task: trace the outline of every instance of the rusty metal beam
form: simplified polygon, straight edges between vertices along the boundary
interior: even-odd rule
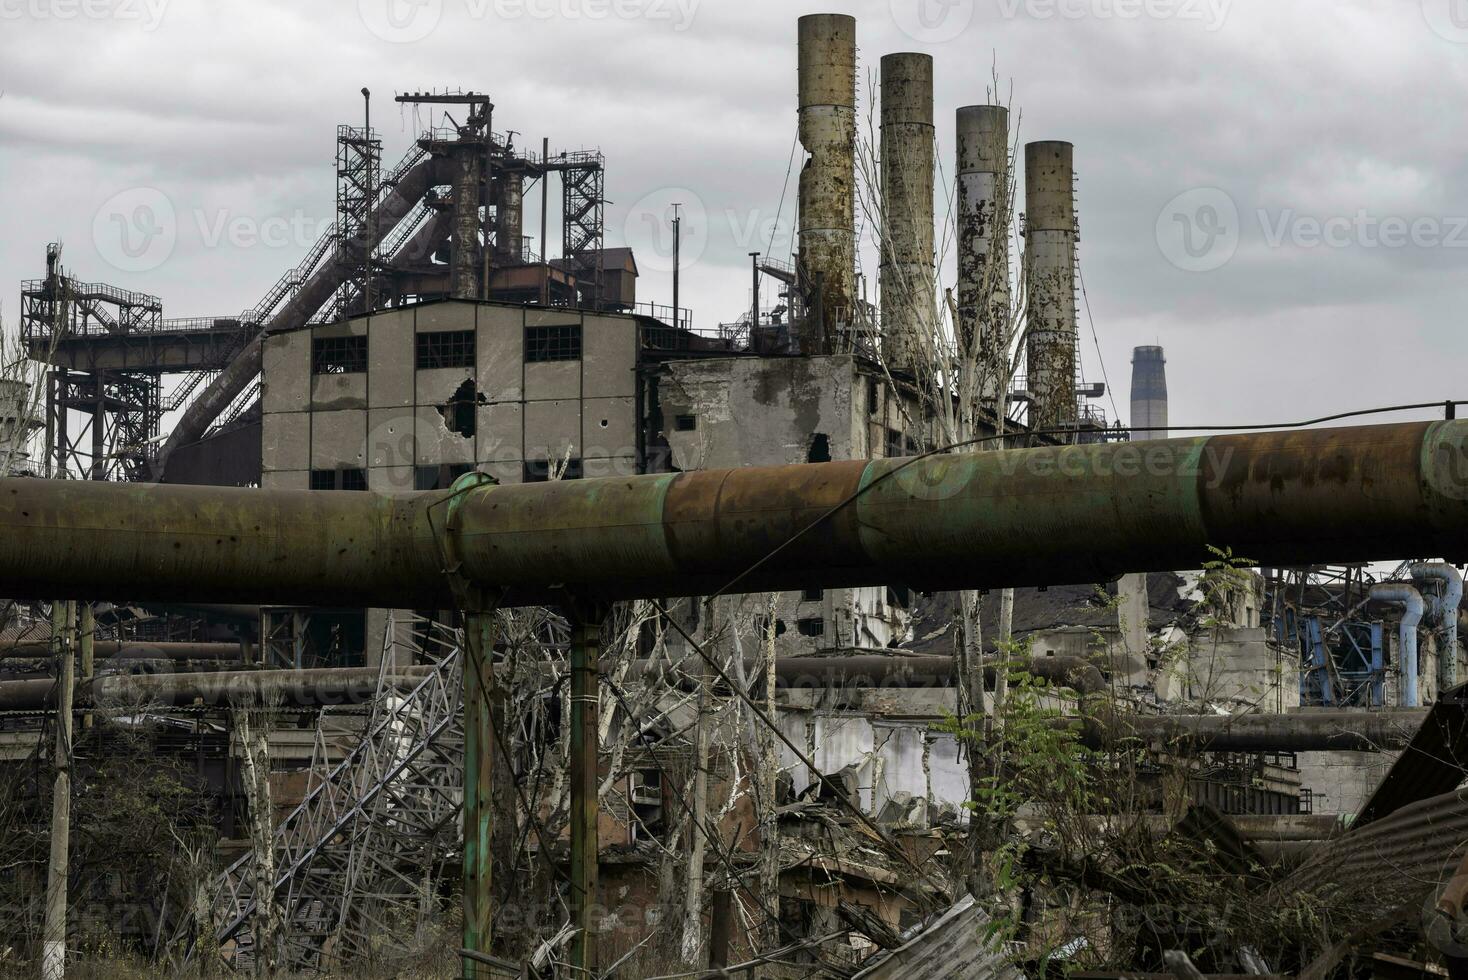
[[[1416,554],[1468,558],[1468,421],[1445,421],[932,456],[915,461],[887,459],[496,486],[392,495],[14,479],[0,481],[0,594],[23,598],[65,594],[136,599],[442,608],[455,602],[444,572],[447,538],[453,537],[459,574],[502,605],[539,604],[576,594],[597,600],[895,583],[931,590],[1106,581],[1123,572],[1200,566],[1212,545],[1269,565],[1364,561]],[[451,520],[445,503],[459,493]]]

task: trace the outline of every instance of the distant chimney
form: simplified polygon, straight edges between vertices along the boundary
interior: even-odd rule
[[[1027,385],[1030,396],[1029,420],[1032,428],[1048,429],[1070,427],[1077,419],[1076,377],[1077,314],[1075,288],[1076,230],[1073,175],[1073,145],[1065,141],[1043,141],[1026,144],[1025,160],[1026,205],[1025,236],[1026,279],[1029,328],[1026,347]]]
[[[1164,353],[1162,346],[1136,346],[1133,351],[1131,389],[1131,437],[1132,441],[1167,438],[1168,408]]]
[[[855,292],[854,186],[856,51],[854,17],[842,14],[810,14],[798,19],[798,109],[799,139],[808,156],[799,176],[798,260],[813,294],[811,314],[819,310],[819,321],[809,323],[801,344],[803,353],[819,353],[831,349],[841,324],[852,323]]]
[[[1009,161],[1008,109],[997,105],[974,105],[956,110],[957,197],[957,334],[965,350],[973,349],[976,336],[981,364],[996,364],[1002,321],[1007,321],[1009,302],[1009,263],[1008,218],[1012,196]],[[992,402],[998,391],[985,390],[981,398]],[[1008,378],[992,378],[994,383]]]
[[[921,360],[931,360],[936,335],[933,224],[933,59],[923,53],[896,53],[883,56],[880,63],[880,149],[882,213],[880,275],[883,358],[889,367],[910,370]]]

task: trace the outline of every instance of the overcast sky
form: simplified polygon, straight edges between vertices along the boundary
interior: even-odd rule
[[[361,120],[360,87],[369,86],[389,163],[402,155],[420,125],[390,101],[395,92],[452,87],[488,91],[496,105],[495,128],[537,148],[599,148],[607,155],[608,242],[638,248],[641,298],[670,301],[670,277],[648,220],[674,199],[687,205],[683,298],[699,327],[734,318],[748,304],[748,251],[789,252],[795,182],[785,185],[795,131],[795,20],[800,13],[837,10],[856,15],[863,78],[885,52],[920,49],[935,56],[938,152],[950,181],[954,108],[983,101],[995,67],[1020,118],[1019,140],[1072,140],[1079,182],[1080,260],[1101,356],[1081,310],[1084,371],[1098,381],[1103,361],[1124,418],[1131,347],[1160,342],[1167,350],[1173,424],[1280,421],[1375,405],[1466,396],[1468,175],[1462,120],[1468,60],[1468,0],[882,0],[846,5],[750,0],[235,0],[0,0],[0,298],[13,326],[21,279],[42,275],[44,243],[59,239],[75,276],[160,294],[167,316],[230,314],[252,305],[334,217],[334,125]],[[531,203],[526,232],[538,236],[538,205]]]

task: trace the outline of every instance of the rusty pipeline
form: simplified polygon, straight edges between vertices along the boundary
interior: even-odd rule
[[[69,595],[118,599],[443,608],[456,602],[455,581],[502,605],[553,603],[572,593],[603,600],[887,584],[926,590],[1101,582],[1125,572],[1200,567],[1214,546],[1269,565],[1362,561],[1425,553],[1456,560],[1468,554],[1468,420],[1210,436],[1206,437],[506,485],[464,479],[452,490],[394,494],[6,479],[0,482],[0,594],[18,598]]]

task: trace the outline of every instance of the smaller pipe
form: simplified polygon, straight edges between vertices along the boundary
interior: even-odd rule
[[[153,643],[130,641],[94,641],[92,655],[97,659],[125,658],[130,659],[223,660],[238,660],[243,658],[242,644],[227,642],[165,642]],[[47,643],[38,641],[0,645],[0,659],[13,658],[45,658],[51,656]]]
[[[1068,717],[1055,720],[1055,727],[1075,729],[1081,743],[1092,748],[1108,748],[1129,740],[1160,745],[1170,752],[1229,751],[1245,752],[1292,751],[1375,751],[1405,748],[1428,715],[1422,709],[1390,709],[1382,711],[1326,710],[1279,714],[1250,713],[1232,716],[1212,715],[1174,715],[1142,716],[1116,710],[1102,703],[1083,706],[1084,718]]]
[[[1398,645],[1401,657],[1400,672],[1404,679],[1403,707],[1414,707],[1419,706],[1417,628],[1423,616],[1424,606],[1420,593],[1408,583],[1378,583],[1369,589],[1369,597],[1377,601],[1399,604],[1403,607],[1403,614],[1398,626]]]
[[[1415,582],[1439,581],[1443,583],[1442,594],[1428,593],[1428,601],[1434,621],[1443,632],[1445,649],[1439,651],[1439,689],[1445,691],[1457,684],[1457,650],[1458,612],[1463,596],[1463,577],[1453,565],[1443,562],[1423,562],[1411,565],[1411,575]]]

